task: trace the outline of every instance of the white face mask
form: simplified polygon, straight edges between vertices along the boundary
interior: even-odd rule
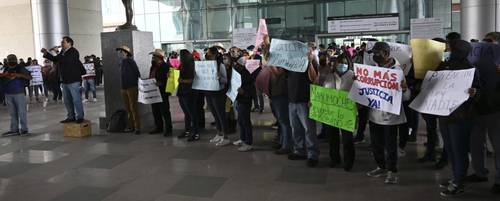
[[[443,53],[442,60],[443,62],[447,62],[449,60],[451,53],[452,52],[447,51]]]

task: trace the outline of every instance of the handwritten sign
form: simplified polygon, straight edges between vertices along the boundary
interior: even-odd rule
[[[270,49],[270,57],[267,63],[270,65],[282,67],[290,71],[299,72],[306,72],[308,65],[308,61],[307,54],[308,50],[306,44],[298,41],[290,41],[278,39],[272,39]]]
[[[412,51],[411,46],[403,44],[389,42],[385,42],[390,46],[391,51],[390,56],[396,59],[401,65],[402,66],[400,66],[403,71],[405,75],[407,75],[411,69],[412,65],[412,60],[411,62],[412,55]],[[363,61],[365,65],[370,65],[375,66],[376,64],[377,63],[373,61],[373,54],[369,54],[368,51],[365,51],[363,58],[365,60]],[[373,47],[376,42],[371,41],[367,41],[369,42],[366,42],[367,46],[367,50],[372,50]]]
[[[260,64],[260,60],[246,60],[245,66],[246,68],[250,73],[251,74],[257,69],[259,68]]]
[[[81,77],[95,76],[95,71],[94,64],[92,63],[86,63],[84,64],[83,65],[85,69],[86,73],[86,74]]]
[[[238,94],[238,90],[241,86],[242,83],[241,76],[235,69],[232,69],[231,80],[230,88],[229,89],[226,94],[231,100],[234,103],[236,99]]]
[[[32,77],[32,80],[30,82],[30,86],[43,85],[43,79],[41,71],[41,67],[38,65],[33,65],[31,66],[27,66],[26,68],[30,73]]]
[[[472,43],[472,50],[468,58],[469,62],[476,66],[480,74],[481,80],[484,80],[481,90],[484,92],[490,92],[496,89],[496,84],[500,78],[496,72],[496,65],[500,63],[500,45],[488,43]]]
[[[168,93],[173,94],[177,88],[179,84],[180,70],[175,70],[177,69],[170,68],[169,71],[169,75],[167,79],[167,83],[165,91]]]
[[[419,112],[427,114],[432,114],[442,116],[448,116],[469,98],[468,90],[472,85],[475,69],[467,69],[469,70],[446,71],[428,71],[423,82],[421,92],[410,105],[410,107]]]
[[[216,61],[195,61],[195,76],[193,82],[192,88],[194,89],[208,91],[219,91],[220,89],[219,81],[217,75],[217,65]]]
[[[234,29],[232,35],[232,40],[233,46],[243,49],[245,49],[253,44],[256,40],[257,32],[256,34],[257,30],[256,28],[236,28],[238,29]]]
[[[139,79],[138,82],[138,102],[145,104],[152,104],[162,102],[163,100],[160,93],[158,86],[156,84],[156,80],[154,79],[144,79],[146,80]]]
[[[413,60],[414,64],[415,78],[420,79],[424,79],[426,72],[430,70],[434,70],[438,67],[442,60],[443,53],[446,47],[447,46],[443,43],[432,40],[426,39],[413,39],[410,41],[413,53]]]
[[[267,27],[265,19],[259,19],[259,26],[256,37],[255,42],[255,46],[254,51],[258,51],[257,50],[261,45],[264,40],[264,37],[269,34],[268,33]]]
[[[401,110],[402,94],[401,83],[404,77],[402,69],[391,69],[359,64],[354,64],[355,74],[355,80],[349,94],[349,97],[356,102],[369,107],[394,114],[399,115]]]
[[[309,116],[310,118],[329,125],[349,131],[353,132],[355,128],[356,124],[356,105],[353,101],[348,98],[348,93],[344,91],[326,88],[315,85],[310,85],[311,109],[310,107]]]

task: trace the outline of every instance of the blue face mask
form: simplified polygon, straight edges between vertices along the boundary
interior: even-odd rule
[[[446,51],[448,52],[444,52],[442,57],[442,61],[445,62],[447,62],[449,60],[451,53],[452,52]]]
[[[346,72],[348,69],[348,65],[346,64],[338,64],[336,68],[337,72],[342,73]]]

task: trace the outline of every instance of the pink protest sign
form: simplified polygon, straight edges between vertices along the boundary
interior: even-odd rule
[[[260,19],[259,22],[259,26],[256,38],[256,42],[255,46],[254,51],[258,49],[262,43],[265,35],[268,35],[268,32],[266,23],[265,19]]]

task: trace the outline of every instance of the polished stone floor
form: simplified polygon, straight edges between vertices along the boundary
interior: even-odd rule
[[[85,103],[86,117],[93,122],[93,137],[82,139],[64,138],[62,125],[57,122],[65,117],[65,110],[62,104],[49,104],[45,107],[41,104],[31,104],[29,110],[30,136],[0,138],[0,201],[196,201],[318,201],[323,200],[356,201],[370,200],[379,201],[422,201],[441,200],[438,185],[440,181],[449,178],[450,172],[449,168],[439,171],[430,170],[430,164],[418,164],[415,159],[422,151],[423,145],[410,144],[407,148],[407,155],[401,158],[400,167],[400,185],[385,185],[382,179],[366,178],[365,172],[375,167],[367,144],[358,145],[355,165],[352,172],[345,172],[340,168],[328,168],[327,144],[322,142],[319,168],[306,168],[304,162],[289,161],[283,156],[274,155],[270,145],[275,132],[268,125],[273,121],[268,107],[263,114],[252,113],[256,148],[253,152],[239,153],[234,146],[218,148],[208,143],[208,139],[215,133],[209,124],[200,142],[190,143],[171,137],[166,138],[157,135],[107,134],[97,127],[98,118],[104,110],[103,99],[96,103]],[[499,200],[500,198],[489,193],[492,182],[468,185],[466,195],[452,200]],[[178,105],[176,96],[171,98],[175,134],[181,133],[183,126],[183,116]],[[5,106],[0,106],[0,132],[4,132],[10,123]],[[424,140],[424,129],[420,129],[419,141]],[[99,96],[103,97],[103,90],[99,87]],[[492,160],[487,161],[492,171]],[[237,139],[237,135],[232,135],[231,139]],[[207,113],[207,119],[212,117]]]

